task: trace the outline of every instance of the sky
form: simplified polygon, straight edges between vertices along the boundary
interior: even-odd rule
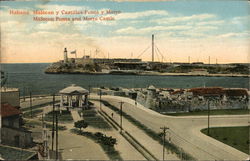
[[[111,1],[100,0],[96,1],[66,1],[0,1],[0,8],[1,36],[1,63],[37,63],[54,62],[63,59],[63,51],[65,47],[70,51],[76,50],[78,58],[87,55],[91,55],[91,57],[108,58],[140,58],[146,61],[151,61],[151,35],[154,34],[155,38],[155,61],[174,62],[188,62],[188,56],[191,62],[201,61],[207,64],[210,56],[210,63],[249,63],[250,57],[249,43],[250,41],[250,3],[243,0],[204,0],[200,1],[196,0],[160,1],[155,2]],[[81,14],[67,15],[60,13],[63,11],[80,11],[85,12],[96,11],[106,13],[107,10],[120,11],[116,14]],[[33,17],[60,18],[69,18],[71,21],[34,21]],[[58,16],[54,15],[33,15],[34,10],[53,11],[59,11]],[[10,14],[11,9],[13,11],[29,11],[29,15],[18,15]],[[101,21],[99,17],[111,17],[115,20],[109,21]],[[95,21],[90,21],[82,20],[84,17],[93,17],[98,19]],[[72,21],[72,18],[81,18],[81,21]],[[69,57],[75,57],[75,55],[68,53]]]

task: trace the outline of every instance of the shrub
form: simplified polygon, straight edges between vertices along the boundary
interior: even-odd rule
[[[81,121],[78,121],[74,123],[74,127],[79,128],[81,130],[83,128],[87,128],[88,127],[88,123],[83,120],[79,120]]]

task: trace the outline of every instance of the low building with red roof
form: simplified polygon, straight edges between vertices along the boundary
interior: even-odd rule
[[[18,108],[13,106],[8,103],[3,103],[2,105],[1,103],[1,108],[0,112],[2,121],[1,122],[1,138],[2,144],[5,144],[18,147],[27,147],[31,145],[33,141],[32,137],[31,136],[31,132],[26,130],[23,128],[22,127],[22,119],[21,115],[22,113]]]

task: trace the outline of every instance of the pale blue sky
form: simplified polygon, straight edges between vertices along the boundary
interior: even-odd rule
[[[60,38],[59,34],[64,34],[64,38],[69,37],[58,44],[67,44],[81,41],[89,46],[88,48],[94,48],[97,46],[105,52],[109,52],[109,48],[114,53],[117,49],[111,49],[114,45],[116,41],[118,45],[125,47],[120,51],[124,54],[126,46],[133,46],[134,43],[138,43],[138,46],[134,46],[142,51],[150,42],[147,43],[151,34],[155,34],[157,39],[163,44],[164,40],[173,42],[171,51],[180,53],[182,52],[173,49],[178,47],[176,41],[184,43],[197,44],[191,48],[189,54],[196,52],[193,56],[196,59],[204,59],[205,55],[212,53],[204,53],[202,57],[198,56],[197,51],[207,50],[206,45],[215,41],[220,40],[220,42],[228,42],[228,46],[232,47],[232,51],[230,60],[224,60],[232,62],[234,53],[238,52],[242,55],[240,61],[246,60],[249,49],[246,45],[250,35],[250,15],[249,17],[250,7],[249,2],[241,0],[202,0],[190,1],[178,0],[179,1],[147,2],[125,2],[103,1],[27,1],[23,2],[15,1],[1,1],[1,25],[7,36],[7,40],[15,42],[21,40],[28,45],[32,42],[40,42],[39,37],[43,37],[43,40],[53,41],[55,37]],[[7,14],[10,9],[29,10],[29,11],[38,10],[79,10],[101,10],[110,9],[122,12],[117,15],[112,15],[116,21],[105,22],[107,21],[87,22],[86,21],[65,23],[59,22],[36,22],[32,21],[33,15],[21,16],[11,15]],[[218,52],[223,49],[222,53],[228,52],[225,46],[212,52]],[[112,39],[112,45],[106,43],[108,38]],[[72,48],[76,48],[80,45],[71,44]],[[6,50],[6,53],[11,52],[11,50]],[[200,45],[203,49],[198,49]],[[130,55],[130,51],[125,54]],[[238,44],[233,47],[232,44]],[[73,16],[65,16],[70,18]],[[169,46],[163,48],[169,48]],[[180,57],[184,55],[180,54]]]

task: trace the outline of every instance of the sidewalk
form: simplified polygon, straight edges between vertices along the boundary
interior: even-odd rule
[[[162,145],[158,143],[158,142],[154,140],[143,131],[131,123],[126,119],[123,116],[123,129],[124,129],[130,133],[137,141],[150,151],[154,156],[160,160],[162,160],[163,152],[162,154],[163,150]],[[102,104],[102,108],[110,117],[113,112],[113,118],[119,125],[120,123],[120,115],[109,109],[109,108]],[[174,154],[172,154],[168,153],[167,148],[165,151],[165,160],[181,160]],[[95,101],[92,101],[98,109],[99,105],[100,106],[99,102]]]
[[[82,120],[82,119],[79,115],[77,110],[72,110],[74,109],[70,110],[71,114],[73,118],[74,122],[76,122],[80,120]]]
[[[119,132],[112,128],[111,130],[101,129],[95,128],[88,126],[86,129],[86,131],[95,133],[96,132],[101,132],[106,135],[108,136],[112,136],[112,137],[117,139],[117,145],[116,143],[115,148],[118,152],[119,150],[120,156],[121,156],[123,160],[146,160],[143,155],[142,155],[126,140]],[[77,111],[75,111],[71,110],[74,121],[77,120],[82,119],[79,115]],[[104,160],[103,158],[102,160]],[[95,105],[96,107],[96,104]]]
[[[100,146],[95,142],[94,141],[87,138],[86,137],[74,134],[69,131],[71,129],[69,129],[65,131],[59,131],[59,152],[61,153],[63,161],[64,160],[68,159],[73,160],[110,160]]]

